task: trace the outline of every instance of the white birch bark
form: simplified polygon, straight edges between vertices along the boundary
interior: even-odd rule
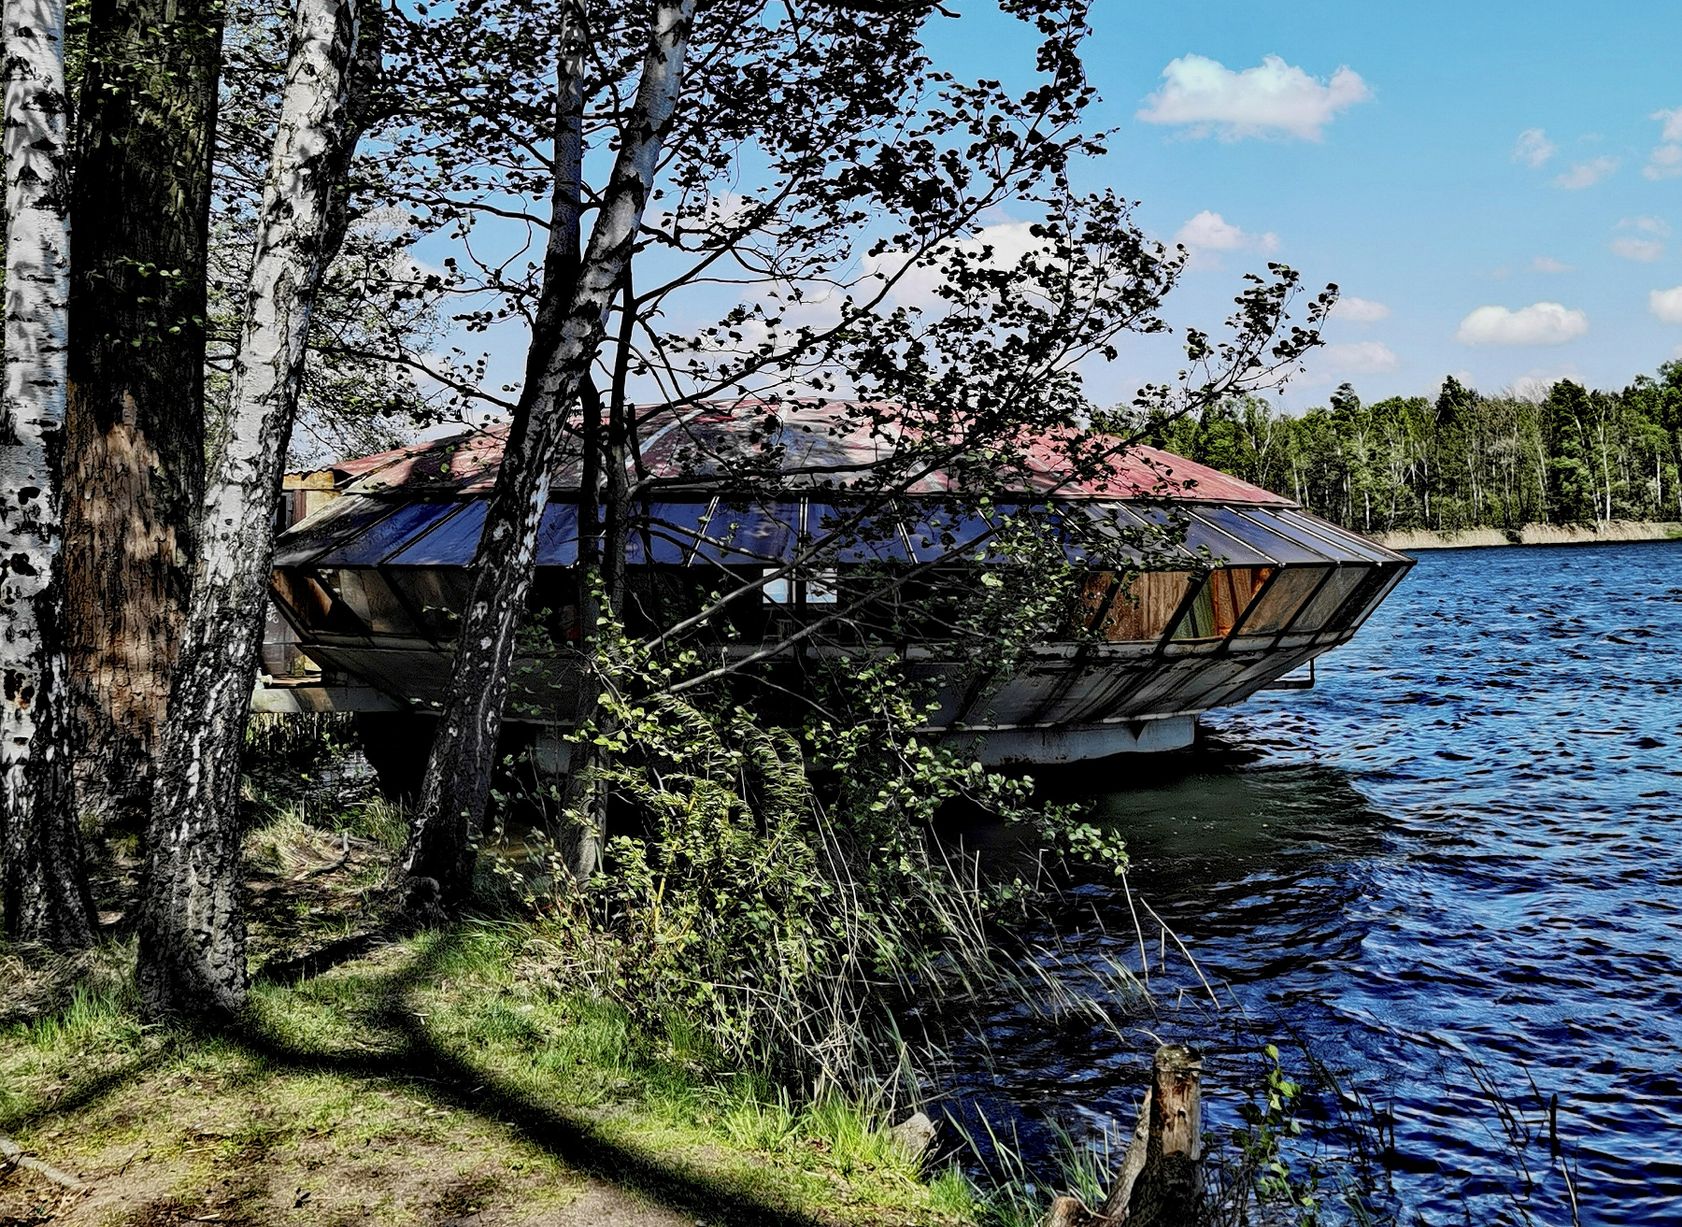
[[[378,0],[298,0],[280,118],[258,220],[258,233],[232,382],[226,442],[213,460],[200,527],[201,550],[159,765],[141,913],[139,983],[149,1013],[230,1017],[242,1008],[247,990],[237,814],[240,755],[271,570],[274,508],[299,395],[309,320],[327,263],[342,236],[342,210],[334,207],[357,134],[352,95],[377,48]]]
[[[697,0],[657,0],[635,101],[627,117],[614,168],[581,262],[570,284],[556,284],[549,261],[527,371],[491,501],[476,563],[474,586],[461,624],[448,698],[440,717],[403,866],[416,905],[458,905],[471,889],[475,843],[483,820],[517,632],[532,580],[537,532],[547,502],[549,475],[565,422],[602,339],[609,308],[624,275],[652,188],[659,159],[682,85]]]
[[[6,934],[71,949],[91,942],[91,907],[83,875],[81,844],[70,788],[66,674],[57,603],[62,587],[61,495],[54,451],[65,417],[69,264],[67,111],[63,60],[64,8],[62,0],[7,0],[4,11],[6,228],[3,405],[0,409],[0,802]]]

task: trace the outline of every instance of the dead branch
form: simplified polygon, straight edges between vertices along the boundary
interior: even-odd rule
[[[82,1190],[88,1187],[85,1183],[37,1158],[30,1152],[25,1150],[7,1136],[0,1135],[0,1164],[5,1172],[15,1169],[31,1171],[56,1184],[69,1189]]]

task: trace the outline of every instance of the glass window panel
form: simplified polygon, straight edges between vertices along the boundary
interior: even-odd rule
[[[1060,502],[1049,512],[1049,522],[1062,539],[1066,557],[1071,561],[1085,561],[1097,566],[1106,564],[1113,569],[1144,568],[1148,554],[1168,554],[1177,560],[1190,557],[1182,549],[1166,547],[1155,530],[1116,502]]]
[[[908,518],[907,533],[915,561],[922,562],[961,557],[968,560],[978,553],[984,553],[983,561],[1000,562],[1003,557],[989,547],[994,535],[993,527],[985,518],[963,509],[943,506],[926,506],[916,509]]]
[[[796,502],[735,504],[720,500],[707,524],[705,537],[695,550],[695,558],[727,565],[740,565],[753,562],[784,562],[792,560],[798,533],[800,506]]]
[[[477,499],[461,505],[458,511],[386,559],[386,566],[469,566],[474,561],[488,508],[488,499]]]
[[[1066,562],[1085,563],[1096,546],[1100,561],[1120,561],[1125,565],[1129,560],[1119,548],[1119,537],[1109,520],[1094,521],[1077,503],[997,504],[989,517],[999,530],[993,539],[999,546],[997,553],[1027,563],[1059,556]]]
[[[1339,554],[1344,561],[1373,562],[1395,561],[1395,557],[1376,545],[1353,533],[1299,511],[1286,509],[1275,513],[1277,520],[1288,526],[1297,536],[1310,542],[1325,541],[1329,545],[1315,545],[1325,552]]]
[[[688,560],[708,522],[710,502],[657,502],[641,504],[632,514],[627,537],[626,560],[629,565],[684,565]]]
[[[1137,572],[1121,591],[1116,592],[1098,630],[1100,637],[1110,642],[1156,642],[1161,638],[1181,604],[1193,577],[1189,572]]]
[[[292,613],[300,629],[300,640],[307,643],[318,635],[363,637],[368,629],[343,601],[313,573],[294,569],[277,569],[271,573],[272,592]]]
[[[317,513],[300,522],[277,539],[274,563],[277,567],[302,565],[381,520],[403,504],[356,496],[344,496],[334,500]]]
[[[415,637],[421,633],[414,619],[378,571],[371,568],[342,568],[320,573],[340,599],[368,628],[370,634],[378,636]]]
[[[1199,508],[1198,514],[1228,532],[1239,537],[1280,563],[1306,565],[1322,564],[1333,559],[1332,553],[1321,542],[1318,549],[1314,540],[1301,540],[1306,534],[1288,535],[1280,530],[1277,521],[1270,525],[1259,515],[1248,509],[1242,511],[1227,507]]]
[[[461,612],[466,606],[471,589],[472,573],[467,568],[441,567],[391,569],[384,572],[387,582],[405,599],[419,621],[421,628],[429,637],[440,640],[451,640],[457,634]]]
[[[1116,574],[1110,571],[1088,571],[1081,575],[1072,596],[1069,623],[1071,630],[1100,630],[1096,621],[1105,610],[1116,582]],[[1121,594],[1117,593],[1115,599],[1123,599]]]
[[[1181,560],[1192,562],[1196,556],[1180,538],[1178,530],[1172,526],[1168,516],[1159,510],[1152,514],[1148,508],[1130,507],[1113,502],[1088,504],[1094,515],[1102,515],[1112,520],[1117,529],[1133,543],[1129,555],[1138,555],[1133,560],[1144,569],[1163,569]]]
[[[888,509],[863,513],[858,507],[810,502],[807,511],[807,527],[816,544],[838,563],[852,565],[874,562],[907,562],[911,557],[897,511]],[[824,544],[825,537],[834,539],[828,544]]]
[[[840,594],[837,572],[832,569],[814,571],[805,581],[805,600],[808,605],[834,605],[838,603]]]
[[[1213,605],[1215,632],[1222,637],[1229,635],[1243,614],[1274,572],[1274,568],[1266,567],[1241,568],[1233,567],[1212,572],[1207,581]]]
[[[1178,507],[1166,510],[1157,508],[1136,508],[1130,509],[1147,523],[1162,529],[1174,540],[1183,542],[1183,548],[1195,557],[1239,565],[1268,565],[1275,560],[1229,535],[1201,517],[1200,509]]]
[[[317,566],[375,566],[417,536],[435,526],[461,506],[458,501],[398,504],[383,518],[367,526],[353,536],[341,537],[339,543],[315,560]]]
[[[579,508],[575,502],[551,502],[546,507],[539,526],[536,548],[536,565],[550,567],[571,567],[577,563],[579,548]]]
[[[1357,591],[1334,618],[1335,629],[1356,630],[1384,600],[1410,569],[1400,564],[1376,569],[1374,579],[1370,584]]]
[[[1282,569],[1245,618],[1240,629],[1241,636],[1275,635],[1284,631],[1304,604],[1313,594],[1330,569],[1324,566],[1311,567],[1293,567]]]
[[[1215,622],[1214,602],[1210,585],[1206,579],[1172,633],[1172,639],[1177,642],[1211,640],[1219,637]]]
[[[1332,616],[1371,575],[1372,567],[1349,566],[1339,569],[1321,590],[1308,603],[1293,630],[1302,632],[1317,631],[1328,628]]]

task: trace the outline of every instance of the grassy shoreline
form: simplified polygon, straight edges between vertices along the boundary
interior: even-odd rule
[[[1390,548],[1408,552],[1423,550],[1494,547],[1525,545],[1601,544],[1682,539],[1682,522],[1610,520],[1590,526],[1565,526],[1546,524],[1528,524],[1515,531],[1484,527],[1447,532],[1421,529],[1373,533],[1372,539]]]
[[[567,974],[567,937],[542,923],[480,918],[378,944],[342,940],[378,926],[379,898],[397,831],[378,801],[336,812],[329,831],[288,808],[247,835],[253,962],[261,964],[248,1017],[235,1033],[208,1036],[142,1024],[134,1006],[131,945],[112,941],[77,966],[0,952],[0,971],[16,981],[0,1022],[0,1133],[89,1185],[70,1192],[22,1170],[0,1175],[0,1223],[145,1227],[202,1222],[488,1227],[609,1222],[648,1227],[706,1224],[972,1224],[984,1211],[957,1170],[926,1170],[870,1105],[830,1098],[799,1105],[764,1079],[731,1069],[681,1026],[640,1027],[615,1006],[580,990]],[[296,956],[337,945],[357,952],[319,973]]]
[[[957,1173],[924,1174],[880,1119],[858,1105],[829,1101],[796,1110],[756,1078],[712,1072],[680,1036],[639,1036],[616,1010],[546,984],[541,936],[524,926],[469,922],[395,942],[297,985],[262,984],[244,1029],[228,1036],[199,1036],[143,1026],[133,1013],[127,985],[77,991],[64,1010],[0,1031],[0,1132],[89,1183],[87,1193],[69,1193],[21,1172],[0,1183],[0,1222],[115,1223],[130,1227],[182,1222],[393,1224],[471,1222],[475,1227],[532,1222],[934,1224],[973,1222],[975,1202]]]

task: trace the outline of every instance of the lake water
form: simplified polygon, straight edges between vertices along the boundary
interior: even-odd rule
[[[1682,543],[1629,545],[1429,552],[1352,643],[1323,659],[1313,691],[1270,693],[1208,719],[1209,745],[1172,758],[1115,761],[1050,780],[1053,789],[1097,799],[1098,814],[1125,830],[1133,860],[1130,883],[1184,942],[1222,1002],[1217,1011],[1171,942],[1159,971],[1160,928],[1144,915],[1155,1010],[1133,1010],[1119,1031],[1069,1018],[1060,1024],[999,1004],[986,1031],[991,1052],[958,1050],[957,1113],[1016,1136],[1029,1155],[1044,1158],[1057,1127],[1081,1135],[1112,1121],[1130,1128],[1155,1038],[1193,1043],[1207,1053],[1206,1126],[1229,1124],[1260,1039],[1277,1039],[1298,1072],[1308,1051],[1394,1119],[1395,1149],[1382,1168],[1399,1204],[1433,1222],[1571,1223],[1573,1190],[1585,1224],[1682,1223]],[[1141,962],[1127,898],[1107,884],[1077,889],[1056,926],[1063,932],[1060,976],[1074,985],[1109,958]],[[1556,1094],[1560,1161],[1550,1155],[1547,1102]],[[1337,1116],[1337,1096],[1322,1089],[1309,1112]]]

